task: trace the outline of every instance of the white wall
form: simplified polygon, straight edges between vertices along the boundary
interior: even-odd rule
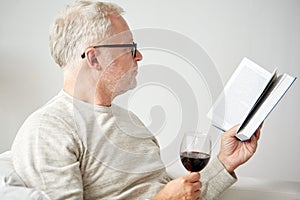
[[[132,29],[139,31],[143,28],[168,31],[174,35],[182,35],[204,49],[218,71],[223,82],[226,82],[242,58],[246,56],[252,59],[270,71],[277,67],[280,72],[285,72],[300,77],[300,0],[279,0],[207,1],[191,0],[187,1],[169,0],[136,1],[132,0],[122,1],[114,1],[122,6],[126,11],[125,17]],[[1,61],[0,74],[0,121],[1,125],[0,138],[0,152],[8,150],[18,129],[27,116],[59,91],[61,87],[62,81],[60,69],[51,59],[48,47],[48,34],[49,26],[57,14],[70,0],[51,1],[25,0],[7,0],[1,2],[0,11],[0,57]],[[280,104],[266,120],[257,153],[248,163],[238,169],[237,173],[242,176],[295,181],[300,182],[300,163],[299,158],[300,148],[299,143],[300,137],[298,117],[300,113],[299,103],[300,99],[300,85],[298,80]],[[180,115],[182,111],[182,106],[171,90],[164,90],[158,85],[150,87],[139,87],[137,91],[144,91],[153,92],[151,101],[147,101],[147,108],[141,106],[139,99],[146,100],[140,96],[145,93],[135,93],[130,96],[130,107],[143,118],[146,124],[150,124],[154,117],[160,118],[161,108],[165,111],[163,118],[165,122],[160,129],[152,128],[159,131],[157,135],[162,146],[166,146],[171,142],[175,149],[163,152],[164,160],[176,156],[178,151],[175,137],[180,124],[183,120]],[[149,65],[158,64],[169,67],[174,66],[174,71],[182,75],[193,90],[200,88],[194,97],[198,104],[198,111],[200,123],[199,129],[207,129],[208,123],[205,114],[212,100],[205,84],[205,77],[198,81],[194,71],[187,72],[192,67],[178,56],[168,52],[145,50],[141,52],[144,54],[144,60],[141,64],[141,73]],[[181,71],[180,66],[185,66],[187,70]],[[209,129],[218,138],[215,130]],[[152,40],[161,40],[157,36]],[[171,41],[175,44],[181,41]],[[217,152],[217,146],[213,151]]]

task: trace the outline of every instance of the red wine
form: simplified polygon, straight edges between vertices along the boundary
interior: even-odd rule
[[[182,152],[180,155],[181,161],[185,168],[189,171],[194,172],[198,172],[202,170],[207,164],[210,158],[210,155],[206,153],[191,151],[185,151],[187,152]]]

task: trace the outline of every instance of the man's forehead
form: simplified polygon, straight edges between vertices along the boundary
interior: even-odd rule
[[[133,42],[133,38],[132,33],[129,29],[128,31],[126,31],[118,33],[114,33],[109,37],[104,40],[103,43],[109,44],[116,43],[131,43]]]
[[[110,14],[108,15],[111,21],[111,24],[113,28],[113,34],[111,39],[116,40],[122,40],[126,39],[128,40],[132,40],[132,33],[130,30],[128,25],[125,20],[121,15],[114,14]]]

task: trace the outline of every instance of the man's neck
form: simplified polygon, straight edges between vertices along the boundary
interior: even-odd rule
[[[101,106],[110,106],[112,103],[113,97],[112,93],[103,87],[100,88],[96,86],[99,85],[96,80],[88,79],[85,77],[90,77],[85,75],[80,76],[72,74],[65,74],[64,77],[64,83],[63,90],[68,94],[74,97],[75,98],[88,103]]]
[[[64,84],[63,90],[68,94],[74,97],[75,98],[85,102],[88,103],[101,106],[111,106],[112,102],[112,100],[111,95],[107,94],[107,95],[101,93],[100,95],[99,92],[95,92],[95,89],[91,88],[88,92],[86,89],[87,88],[80,88],[76,87],[76,90],[74,87],[70,87],[68,84]]]

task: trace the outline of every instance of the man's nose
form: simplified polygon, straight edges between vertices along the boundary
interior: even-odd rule
[[[138,49],[136,52],[136,56],[135,59],[134,57],[135,61],[140,61],[144,58],[143,57],[140,51]]]

